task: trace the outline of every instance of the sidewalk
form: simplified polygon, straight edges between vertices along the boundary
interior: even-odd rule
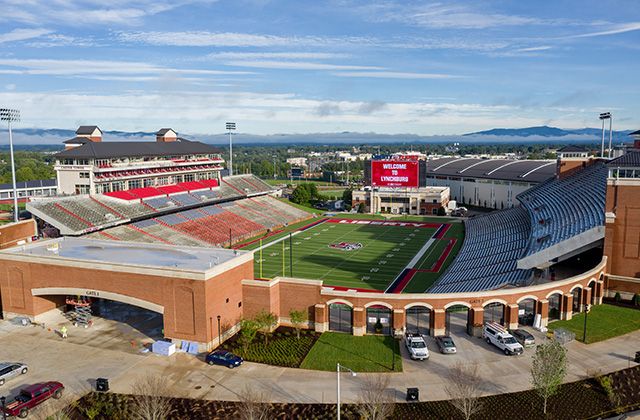
[[[2,393],[17,391],[22,385],[47,380],[59,380],[72,391],[79,392],[89,390],[97,377],[109,377],[112,392],[128,393],[136,379],[147,374],[159,375],[168,379],[175,396],[219,400],[238,400],[238,394],[248,387],[266,392],[273,402],[336,403],[336,373],[277,367],[246,362],[241,368],[231,370],[220,366],[209,366],[194,356],[179,353],[170,357],[138,353],[129,344],[130,335],[119,330],[70,329],[70,340],[63,341],[47,330],[31,327],[7,327],[0,321],[0,340],[2,344],[2,359],[24,361],[30,365],[29,374],[7,383]],[[530,367],[534,349],[528,349],[523,357],[507,356],[478,338],[460,335],[453,337],[460,352],[456,355],[443,355],[438,353],[434,342],[429,339],[430,359],[423,362],[409,360],[405,353],[402,373],[391,373],[390,392],[394,392],[398,401],[404,401],[407,387],[418,387],[421,401],[447,399],[444,389],[449,367],[459,361],[479,363],[485,394],[512,392],[530,388]],[[566,382],[583,379],[596,370],[606,373],[634,366],[633,353],[640,348],[640,330],[632,333],[603,342],[587,345],[575,341],[568,344],[569,366]],[[357,401],[365,377],[376,374],[359,373],[356,377],[343,374],[341,390],[343,402]],[[544,337],[537,332],[536,338],[541,341]]]

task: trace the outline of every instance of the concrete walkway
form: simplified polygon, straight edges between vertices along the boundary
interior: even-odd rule
[[[217,366],[207,366],[201,359],[183,353],[167,357],[140,353],[134,347],[140,331],[123,329],[121,323],[101,319],[93,329],[70,329],[69,339],[64,341],[54,333],[42,328],[12,326],[6,321],[0,321],[0,359],[10,361],[24,361],[30,365],[30,373],[7,383],[1,390],[4,395],[16,392],[24,385],[46,380],[60,380],[71,391],[81,393],[92,387],[96,377],[109,377],[113,392],[129,392],[136,379],[148,374],[161,375],[170,382],[174,396],[220,400],[238,400],[238,394],[247,387],[265,392],[275,402],[335,403],[336,373],[285,368],[249,363],[233,370]],[[508,357],[481,340],[453,330],[454,339],[460,352],[456,355],[443,355],[438,353],[434,342],[430,340],[428,344],[431,354],[430,360],[422,362],[412,361],[405,356],[403,362],[404,372],[391,374],[390,389],[399,401],[403,401],[407,387],[418,387],[421,401],[447,399],[444,387],[449,367],[459,361],[479,364],[485,394],[512,392],[530,388],[530,367],[534,349],[529,349],[521,357]],[[567,382],[583,379],[597,370],[606,373],[636,365],[632,360],[634,352],[640,350],[640,330],[632,333],[603,342],[587,345],[577,342],[568,343],[569,359]],[[359,374],[355,377],[345,374],[342,378],[342,398],[345,402],[357,400],[363,385],[363,378],[376,374]],[[544,340],[544,335],[535,332],[537,341]]]

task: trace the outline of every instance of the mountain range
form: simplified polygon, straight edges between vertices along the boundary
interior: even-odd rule
[[[464,142],[469,143],[515,143],[530,142],[587,143],[600,141],[602,133],[601,129],[595,128],[566,129],[544,126],[521,128],[500,128],[458,135],[423,136],[414,134],[388,134],[352,132],[262,135],[243,133],[234,133],[234,143],[241,144],[370,144],[395,143],[399,144]],[[15,145],[50,145],[61,144],[62,141],[75,137],[75,130],[61,129],[18,128],[13,130]],[[147,132],[105,131],[104,135],[105,141],[131,141],[135,140],[150,141],[155,139],[155,132]],[[188,139],[195,139],[212,144],[225,144],[229,142],[227,133],[211,134],[194,134],[178,133]],[[613,131],[614,142],[629,141],[628,135],[632,130]],[[6,129],[0,131],[0,144],[7,144]],[[608,140],[608,131],[605,136]]]

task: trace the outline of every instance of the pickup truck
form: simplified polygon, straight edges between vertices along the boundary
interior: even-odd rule
[[[410,355],[411,359],[418,360],[424,360],[429,358],[429,352],[425,341],[423,337],[419,334],[415,334],[407,333],[405,337],[405,344],[408,351]]]
[[[56,399],[61,398],[64,388],[63,383],[52,381],[50,382],[39,383],[23,388],[17,396],[12,400],[6,402],[4,411],[7,416],[16,416],[22,418],[26,418],[31,410],[45,401],[52,397]]]

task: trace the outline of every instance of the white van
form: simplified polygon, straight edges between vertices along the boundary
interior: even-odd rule
[[[492,344],[497,347],[505,353],[505,355],[518,355],[523,354],[524,350],[523,346],[508,332],[506,328],[499,324],[494,322],[484,324],[483,332],[483,336],[489,344]]]

